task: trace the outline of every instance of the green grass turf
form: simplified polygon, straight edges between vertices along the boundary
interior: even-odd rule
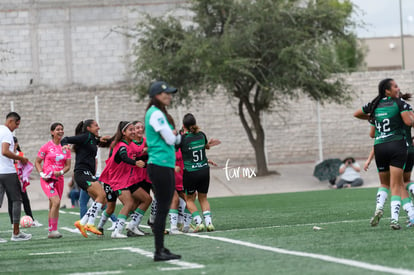
[[[34,216],[45,226],[38,228],[28,228],[23,231],[34,234],[31,241],[15,243],[10,241],[0,244],[0,273],[27,274],[290,274],[382,274],[380,272],[304,256],[287,255],[288,251],[317,254],[394,268],[391,273],[398,274],[398,268],[414,271],[414,262],[412,256],[414,228],[405,228],[406,215],[402,209],[400,219],[403,229],[395,232],[389,228],[389,203],[379,226],[372,228],[369,224],[369,219],[374,212],[376,195],[376,188],[361,189],[334,190],[209,199],[217,232],[200,233],[195,236],[183,235],[165,236],[166,247],[183,256],[182,261],[204,266],[200,268],[188,268],[176,270],[179,266],[167,262],[155,263],[151,258],[132,250],[139,249],[151,255],[154,249],[153,236],[112,240],[109,231],[101,238],[91,234],[87,240],[81,236],[62,229],[62,227],[74,228],[73,223],[79,218],[78,209],[62,209],[59,222],[59,231],[64,235],[62,239],[52,240],[47,239],[47,211],[35,211]],[[214,239],[198,238],[199,234],[211,237],[220,237],[283,250],[279,251],[270,251]],[[8,214],[0,213],[0,236],[9,240],[11,233]],[[313,226],[322,227],[320,231],[313,231]],[[147,221],[148,212],[142,223]]]

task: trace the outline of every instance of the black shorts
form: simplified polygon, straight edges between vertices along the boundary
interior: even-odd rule
[[[384,172],[389,171],[390,166],[391,166],[403,169],[407,160],[407,146],[405,140],[398,140],[400,141],[395,141],[384,143],[378,144],[374,146],[375,158],[377,168],[379,172]]]
[[[116,202],[119,192],[117,191],[113,191],[113,190],[109,184],[103,183],[103,187],[106,194],[107,201],[110,202]]]
[[[191,172],[184,170],[183,177],[183,182],[184,192],[189,195],[193,194],[197,191],[199,193],[203,193],[207,194],[208,192],[209,187],[210,175],[209,171],[210,171],[209,167],[196,171]]]
[[[149,194],[150,194],[150,190],[153,188],[152,183],[150,183],[145,180],[144,180],[140,182],[139,181],[138,186],[142,188]]]
[[[134,184],[128,187],[129,188],[122,189],[125,190],[130,190],[131,194],[133,193],[140,188],[140,186],[137,182],[137,184]]]
[[[89,171],[75,171],[74,174],[74,178],[79,187],[85,191],[88,189],[92,182],[95,182],[99,180]]]
[[[407,172],[412,172],[413,167],[414,163],[414,151],[410,152],[408,152],[407,159],[405,166],[404,172],[406,173]]]

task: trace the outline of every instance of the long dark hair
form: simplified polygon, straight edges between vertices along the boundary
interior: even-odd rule
[[[87,131],[87,127],[90,127],[95,120],[93,119],[85,119],[87,120],[80,121],[77,125],[75,129],[75,136],[85,133]],[[75,153],[76,151],[76,145],[72,145],[74,146],[72,148]]]
[[[410,93],[406,93],[402,94],[401,92],[400,97],[400,98],[405,100],[408,101],[412,98],[412,94]]]
[[[85,119],[87,120],[80,121],[76,127],[75,130],[75,135],[79,135],[85,133],[87,131],[87,127],[90,127],[95,120],[93,119]]]
[[[183,123],[184,127],[190,131],[191,133],[195,133],[194,134],[199,132],[200,128],[196,125],[196,120],[192,113],[187,113],[183,118]]]
[[[156,97],[151,97],[149,103],[147,106],[146,111],[153,105],[162,111],[166,117],[169,123],[175,128],[175,124],[174,120],[171,115],[167,112],[165,105],[160,102]]]
[[[127,121],[120,121],[118,125],[116,134],[110,139],[113,140],[110,146],[111,149],[113,149],[116,145],[118,143],[122,140],[123,136],[123,135],[122,131],[128,127],[129,125],[133,125],[131,122]]]
[[[391,82],[395,80],[389,78],[388,78],[381,80],[378,86],[378,95],[374,99],[372,102],[370,113],[370,119],[373,120],[374,118],[375,110],[378,106],[379,103],[381,99],[385,97],[386,90],[389,90],[391,87]]]

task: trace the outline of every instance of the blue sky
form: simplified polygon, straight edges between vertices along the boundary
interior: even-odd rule
[[[400,13],[399,4],[400,0],[350,0],[360,8],[360,9],[355,16],[360,20],[363,20],[366,24],[365,28],[359,28],[356,30],[358,37],[373,37],[396,36],[400,36]],[[403,26],[404,34],[414,35],[414,0],[401,0],[403,15]]]

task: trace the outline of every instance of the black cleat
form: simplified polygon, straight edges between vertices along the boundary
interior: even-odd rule
[[[168,249],[164,248],[163,247],[160,251],[156,251],[154,254],[154,261],[166,261],[170,260],[181,259],[181,255],[174,254],[169,251]]]

